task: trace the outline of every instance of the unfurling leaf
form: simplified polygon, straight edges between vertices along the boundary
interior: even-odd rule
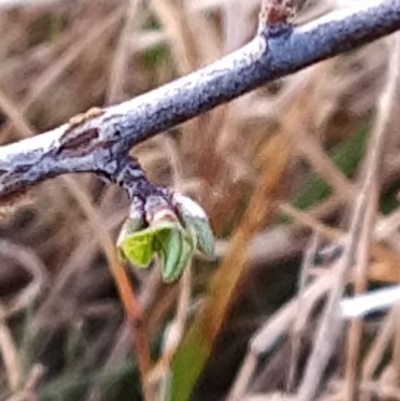
[[[206,256],[210,258],[214,258],[214,237],[208,222],[202,219],[194,217],[195,218],[185,218],[185,224],[187,228],[191,230],[196,239],[197,249]]]
[[[135,265],[140,268],[146,268],[150,263],[153,257],[153,238],[151,234],[146,233],[142,231],[131,235],[124,239],[121,243],[120,248],[120,252],[123,259],[128,260]]]
[[[172,282],[178,280],[182,274],[196,248],[208,256],[213,256],[214,246],[214,239],[205,212],[197,203],[188,198],[178,194],[173,194],[171,206],[164,198],[158,199],[154,196],[146,201],[146,205],[138,204],[131,206],[130,215],[120,233],[117,244],[121,258],[130,262],[140,268],[146,268],[155,255],[160,260],[162,277],[165,282]]]
[[[168,222],[164,223],[160,222],[159,224],[153,227],[149,227],[138,231],[141,227],[131,223],[129,218],[123,227],[128,227],[128,229],[122,229],[118,242],[118,246],[123,257],[123,258],[128,260],[135,265],[142,268],[148,267],[153,257],[156,250],[155,245],[157,242],[156,238],[158,234],[171,229],[174,225]],[[136,232],[134,229],[131,228],[136,228]]]
[[[180,217],[183,222],[186,229],[190,231],[192,236],[195,240],[196,248],[207,257],[212,258],[214,257],[214,237],[209,224],[208,218],[204,210],[193,200],[185,196],[178,194],[174,194],[173,200],[174,202]]]
[[[175,229],[163,232],[158,235],[156,239],[157,254],[162,264],[162,274],[164,281],[169,282],[175,281],[180,277],[188,263],[194,249],[192,239],[184,231],[181,227],[176,227]]]

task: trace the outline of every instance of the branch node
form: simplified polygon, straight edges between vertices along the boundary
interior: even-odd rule
[[[296,13],[296,8],[294,0],[264,0],[261,9],[259,19],[259,25],[258,32],[261,33],[267,31],[280,31],[285,28],[292,25],[292,21]]]
[[[138,198],[144,201],[151,196],[157,196],[166,197],[168,190],[165,188],[159,187],[149,181],[142,170],[138,162],[133,158],[128,155],[121,155],[121,154],[116,157],[117,163],[117,169],[109,176],[110,181],[116,183],[126,191],[131,202],[135,201]]]

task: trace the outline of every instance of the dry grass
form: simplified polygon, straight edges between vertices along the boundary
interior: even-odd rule
[[[159,136],[133,149],[152,181],[175,188],[197,199],[208,212],[217,237],[218,264],[196,259],[178,286],[162,285],[157,270],[129,272],[141,309],[144,338],[151,347],[152,363],[139,374],[131,346],[131,328],[125,317],[111,273],[118,268],[113,244],[127,211],[127,200],[118,188],[106,186],[90,175],[58,178],[35,187],[15,206],[6,209],[0,224],[0,401],[138,399],[140,383],[145,383],[147,400],[163,400],[168,391],[180,391],[175,382],[171,390],[167,386],[171,369],[179,380],[195,380],[184,368],[192,364],[201,374],[192,398],[214,400],[298,399],[398,399],[400,332],[396,309],[346,325],[336,314],[343,293],[363,293],[368,287],[400,282],[399,209],[396,194],[400,179],[398,97],[398,39],[388,38],[273,83]],[[87,108],[123,101],[200,67],[243,45],[256,30],[259,1],[177,0],[78,0],[40,4],[0,9],[0,145],[57,125]],[[298,17],[303,22],[334,8],[335,1],[309,1]],[[369,133],[365,153],[361,152],[363,133]]]

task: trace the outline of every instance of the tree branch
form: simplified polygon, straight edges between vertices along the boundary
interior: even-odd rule
[[[102,177],[126,187],[126,183],[119,181],[126,166],[127,153],[132,146],[161,132],[235,98],[277,78],[290,74],[317,62],[355,48],[400,29],[400,0],[375,0],[337,11],[302,26],[294,26],[284,23],[270,24],[247,45],[207,67],[127,102],[105,109],[97,109],[71,119],[69,123],[46,133],[0,148],[0,197],[9,196],[45,179],[66,173],[93,172]],[[143,181],[143,175],[138,165],[130,165],[130,178],[137,176]]]

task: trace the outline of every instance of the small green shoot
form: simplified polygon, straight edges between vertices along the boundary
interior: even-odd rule
[[[170,283],[179,279],[196,249],[208,257],[214,257],[214,238],[206,215],[202,208],[194,201],[182,195],[173,194],[171,204],[162,202],[154,203],[154,210],[150,210],[152,205],[146,205],[146,218],[140,217],[136,208],[122,228],[117,244],[121,260],[128,261],[138,268],[147,268],[155,256],[160,261],[162,277],[165,282]]]

